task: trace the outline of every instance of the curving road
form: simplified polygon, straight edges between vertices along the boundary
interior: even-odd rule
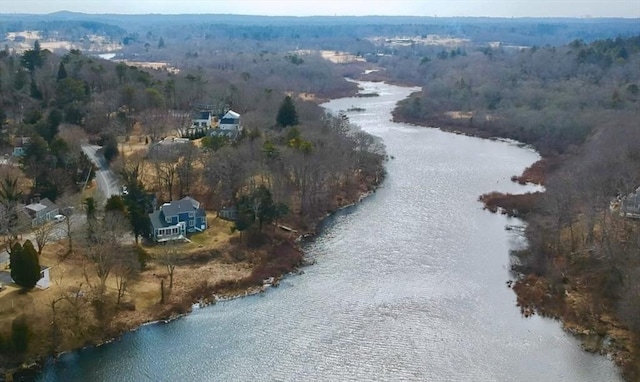
[[[96,174],[96,178],[98,189],[105,198],[105,200],[109,199],[112,195],[121,195],[121,186],[117,176],[111,170],[107,161],[102,154],[98,151],[102,146],[83,144],[82,147],[83,152],[87,155],[97,168]]]

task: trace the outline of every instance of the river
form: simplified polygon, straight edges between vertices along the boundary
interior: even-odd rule
[[[519,381],[621,381],[617,369],[609,359],[582,351],[577,341],[562,330],[558,322],[536,316],[524,319],[515,305],[515,293],[504,284],[509,278],[509,250],[524,243],[515,231],[505,231],[505,226],[522,224],[517,220],[483,211],[477,196],[490,191],[521,192],[532,189],[512,183],[509,178],[540,158],[534,151],[506,142],[490,141],[390,122],[390,112],[397,101],[406,97],[411,89],[382,84],[362,83],[365,92],[378,92],[381,97],[337,99],[324,106],[335,112],[354,107],[365,108],[364,112],[348,112],[350,120],[383,140],[392,158],[387,165],[389,175],[382,188],[358,206],[339,213],[327,222],[322,234],[305,248],[307,255],[317,259],[317,264],[304,269],[305,274],[286,278],[280,287],[259,295],[221,303],[202,309],[172,323],[148,325],[110,344],[63,355],[57,363],[46,366],[37,381]]]

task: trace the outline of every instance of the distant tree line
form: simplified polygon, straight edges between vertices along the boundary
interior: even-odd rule
[[[402,58],[390,57],[380,61],[393,77],[423,85],[423,92],[403,102],[395,112],[398,117],[416,121],[425,120],[462,125],[488,135],[512,138],[533,145],[544,154],[564,153],[569,147],[582,144],[596,126],[623,118],[625,111],[636,111],[639,99],[640,73],[637,69],[640,61],[640,37],[598,41],[588,44],[578,40],[566,46],[523,49],[484,48],[457,54],[426,56],[429,60],[412,57]]]

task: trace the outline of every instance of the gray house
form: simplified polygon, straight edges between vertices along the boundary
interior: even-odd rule
[[[42,199],[36,198],[32,203],[23,207],[23,211],[28,215],[31,220],[32,226],[33,227],[40,225],[53,220],[54,216],[59,214],[59,207],[47,198]]]
[[[206,211],[201,207],[199,202],[189,197],[186,197],[181,200],[163,204],[160,208],[149,215],[151,226],[151,235],[153,240],[157,242],[162,242],[185,239],[188,233],[202,232],[207,229]]]
[[[640,186],[635,191],[635,193],[631,193],[626,196],[622,198],[620,208],[620,215],[631,218],[640,218]]]

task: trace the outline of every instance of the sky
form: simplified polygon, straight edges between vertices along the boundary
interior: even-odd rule
[[[0,13],[30,13],[39,14],[55,12],[63,10],[88,13],[145,14],[153,13],[164,14],[196,13],[297,16],[327,15],[350,16],[375,15],[404,15],[448,17],[452,16],[489,17],[615,17],[640,18],[640,0],[296,0],[129,0],[0,0]]]

